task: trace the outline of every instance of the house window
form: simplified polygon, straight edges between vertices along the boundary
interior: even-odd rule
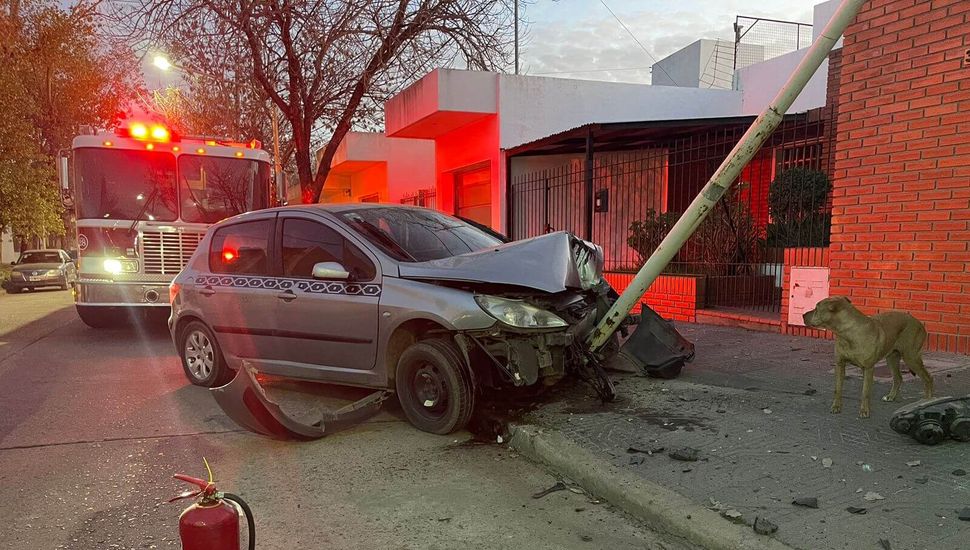
[[[378,193],[373,193],[360,197],[359,201],[363,203],[376,203],[380,202],[379,195]]]
[[[486,164],[455,173],[455,215],[486,225],[491,225],[491,180],[490,167]]]

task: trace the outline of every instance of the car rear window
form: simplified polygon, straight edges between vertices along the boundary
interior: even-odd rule
[[[260,220],[234,224],[220,228],[214,233],[209,252],[209,268],[214,273],[264,275],[268,275],[270,232],[273,224],[272,220]]]

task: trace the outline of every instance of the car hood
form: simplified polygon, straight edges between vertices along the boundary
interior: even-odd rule
[[[512,285],[552,293],[583,288],[576,257],[578,247],[586,251],[597,249],[593,245],[581,240],[567,232],[561,231],[523,240],[504,244],[484,250],[431,261],[412,263],[400,263],[399,268],[400,277],[408,279],[460,281]],[[580,261],[601,260],[601,252],[594,255],[583,254]]]
[[[47,270],[55,269],[59,269],[62,265],[61,263],[37,263],[35,264],[28,264],[15,266],[11,271],[18,272],[25,272]]]

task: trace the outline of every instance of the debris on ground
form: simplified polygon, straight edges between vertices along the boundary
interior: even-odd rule
[[[629,464],[632,465],[640,465],[644,462],[646,457],[641,455],[637,455],[639,456],[631,456],[629,459]]]
[[[735,523],[743,523],[743,517],[742,513],[734,509],[721,511],[721,515],[725,518]]]
[[[965,507],[967,508],[964,508],[960,511],[958,516],[959,520],[964,521],[970,521],[970,507]]]
[[[672,459],[691,462],[698,460],[699,450],[691,447],[681,447],[683,448],[672,449],[668,454]]]
[[[868,464],[862,464],[862,470],[865,472],[872,472],[872,466]]]
[[[850,506],[845,509],[850,513],[858,515],[862,515],[867,513],[867,508],[862,507],[858,507]]]
[[[906,465],[910,467],[916,467],[921,465],[921,461],[919,460],[915,460],[913,461],[908,461],[907,460]]]
[[[766,414],[771,414],[772,412],[773,411],[769,408],[764,408],[763,407],[762,412]]]
[[[762,517],[757,517],[754,523],[753,528],[758,534],[766,535],[770,535],[778,531],[778,526],[772,522]]]
[[[818,509],[818,501],[817,497],[797,497],[792,503],[793,505]]]
[[[713,510],[720,511],[724,509],[724,505],[712,497],[709,497],[709,501],[710,503],[708,507],[709,509]]]
[[[953,471],[952,470],[952,475],[957,476],[964,476],[968,473],[965,470],[961,469],[957,469]]]
[[[916,478],[915,477],[914,482],[918,484],[924,484],[928,483],[929,479],[929,478],[925,476],[923,477]]]
[[[822,464],[823,468],[830,468],[833,464],[833,460],[830,458],[823,458],[822,460]]]
[[[890,542],[886,539],[879,539],[879,541],[878,541],[880,545],[883,550],[892,550]]]
[[[641,449],[636,447],[630,446],[626,452],[630,454],[641,453],[646,454],[650,456],[664,452],[665,447],[661,446],[655,447],[648,449]]]
[[[580,538],[582,541],[586,542],[590,542],[594,539],[591,536],[587,535],[581,535]]]
[[[877,501],[886,499],[878,493],[870,491],[865,494],[863,498],[867,501]]]
[[[552,486],[548,488],[534,494],[532,496],[533,499],[540,499],[554,492],[562,491],[567,489],[566,485],[563,481],[559,480]]]
[[[817,390],[815,389],[808,389],[804,391],[804,395],[808,395],[809,396],[813,395],[817,393]]]

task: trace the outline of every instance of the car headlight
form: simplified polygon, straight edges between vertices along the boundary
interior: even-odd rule
[[[515,300],[486,295],[476,295],[475,300],[484,311],[501,322],[517,328],[555,328],[568,326],[565,321],[551,312],[538,308],[520,300]]]
[[[48,276],[59,276],[62,272],[58,269],[51,269],[46,272],[47,277]]]
[[[115,259],[106,259],[103,263],[103,267],[105,271],[112,274],[116,274],[121,273],[122,269],[122,265],[120,261]]]

